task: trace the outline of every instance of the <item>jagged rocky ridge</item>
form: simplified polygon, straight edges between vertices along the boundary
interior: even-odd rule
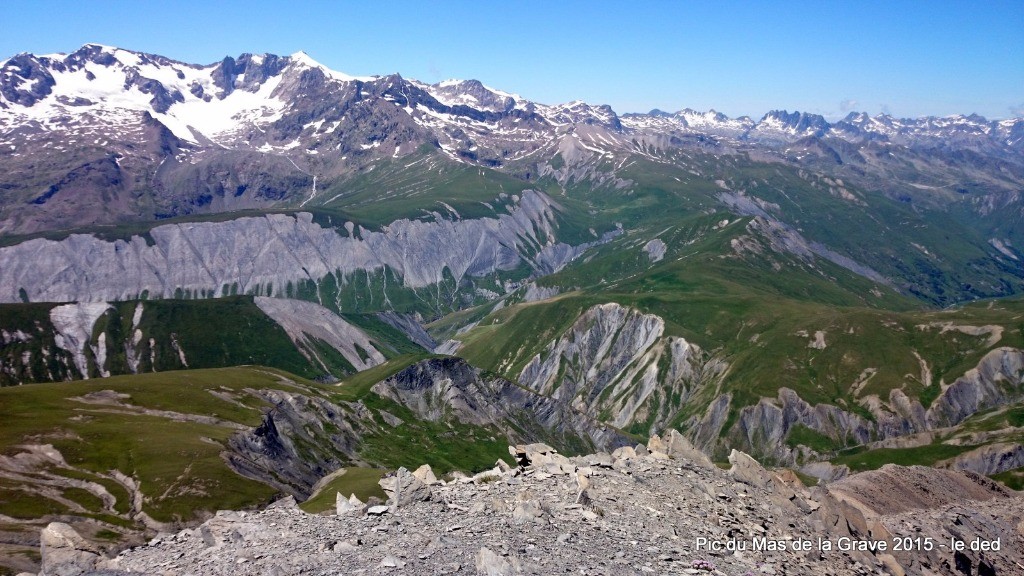
[[[866,444],[952,427],[978,412],[1019,402],[1024,396],[1024,351],[1001,346],[987,353],[976,368],[970,370],[943,389],[926,411],[919,399],[912,399],[899,389],[892,389],[887,403],[875,396],[867,396],[861,401],[874,417],[873,421],[847,409],[827,404],[812,405],[801,399],[795,391],[785,388],[779,390],[778,399],[762,398],[758,404],[740,408],[738,419],[731,429],[722,430],[731,397],[726,393],[714,401],[691,435],[704,440],[700,446],[712,452],[721,452],[726,445],[739,445],[762,457],[783,463],[795,464],[798,452],[785,445],[786,436],[794,426],[801,425],[843,443]]]
[[[683,338],[664,336],[664,320],[657,315],[647,314],[613,303],[593,307],[586,311],[559,338],[548,343],[544,350],[530,359],[519,375],[519,383],[537,393],[553,399],[618,428],[639,428],[643,434],[666,428],[696,391],[717,381],[725,372],[726,364]]]
[[[581,251],[555,241],[557,204],[541,192],[526,191],[508,214],[472,220],[396,220],[379,232],[348,226],[344,232],[319,226],[307,212],[293,216],[277,214],[212,223],[196,223],[156,226],[146,237],[134,236],[129,240],[105,241],[90,235],[73,235],[61,241],[37,239],[0,249],[0,301],[73,301],[90,302],[131,299],[143,295],[153,298],[169,298],[186,294],[208,297],[239,293],[275,296],[288,296],[288,286],[304,282],[318,283],[330,275],[336,287],[345,284],[353,274],[390,273],[406,287],[414,289],[437,285],[451,277],[457,283],[465,278],[512,270],[524,263],[543,274],[558,270]]]
[[[613,452],[566,458],[542,443],[509,448],[519,467],[504,464],[475,476],[456,475],[449,481],[437,480],[428,465],[411,473],[404,469],[380,482],[390,497],[385,505],[338,496],[337,516],[315,516],[302,513],[289,498],[258,512],[221,512],[197,528],[162,534],[145,545],[105,558],[66,524],[52,523],[42,532],[42,573],[123,575],[151,571],[155,565],[175,573],[233,574],[285,574],[314,571],[511,575],[578,571],[587,574],[703,573],[726,574],[975,574],[1012,574],[1024,557],[1021,497],[974,476],[921,468],[887,467],[883,473],[862,474],[830,487],[805,488],[794,475],[766,470],[742,452],[732,452],[728,471],[713,466],[676,433]],[[885,491],[913,490],[923,480],[931,485],[930,495],[892,505]],[[998,542],[998,550],[952,552],[946,543],[952,540]],[[931,539],[931,549],[893,550],[894,539]],[[884,542],[886,550],[838,550],[840,543]],[[743,546],[743,550],[726,549],[728,541]],[[832,543],[832,550],[821,549],[820,540]],[[793,544],[810,541],[807,551]],[[723,548],[713,551],[707,543],[716,542]]]
[[[372,391],[380,396],[391,399],[407,407],[420,418],[432,421],[452,417],[463,423],[495,427],[503,431],[509,439],[521,441],[542,438],[554,444],[579,451],[594,447],[613,448],[629,441],[627,437],[590,414],[582,413],[569,402],[514,383],[502,378],[483,375],[480,370],[457,358],[443,358],[422,361],[373,386]]]
[[[598,446],[609,449],[629,443],[627,437],[593,418],[578,413],[565,403],[536,393],[501,378],[486,375],[461,359],[450,357],[423,360],[374,385],[371,390],[374,394],[408,408],[418,420],[434,422],[454,422],[499,431],[512,442],[544,440],[564,449],[579,452]],[[369,430],[403,425],[397,417],[372,410],[359,402],[336,403],[306,394],[278,390],[256,393],[272,407],[259,427],[234,435],[227,460],[237,472],[299,497],[306,497],[317,480],[347,462],[365,463],[360,455],[361,440]]]

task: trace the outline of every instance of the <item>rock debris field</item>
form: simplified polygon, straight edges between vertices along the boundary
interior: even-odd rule
[[[733,451],[730,470],[719,469],[675,432],[644,445],[581,457],[563,457],[542,443],[509,448],[521,466],[500,465],[471,477],[457,474],[447,482],[438,480],[426,465],[412,473],[404,469],[381,480],[389,501],[365,503],[339,494],[336,515],[309,515],[300,510],[290,497],[258,512],[223,511],[196,528],[157,536],[146,545],[124,551],[112,560],[99,556],[69,526],[53,523],[42,532],[43,574],[271,575],[432,574],[500,575],[539,574],[619,575],[704,574],[739,576],[801,574],[1021,574],[1024,505],[1018,495],[976,477],[965,476],[983,500],[962,501],[908,512],[896,506],[889,517],[856,498],[852,487],[834,494],[824,487],[805,488],[792,474],[767,471],[745,454]],[[898,482],[902,470],[920,477],[931,469],[888,466],[871,487],[884,489],[880,482]],[[953,538],[966,542],[964,551],[948,550]],[[988,550],[971,550],[973,540],[988,544]],[[897,539],[912,550],[893,550]]]

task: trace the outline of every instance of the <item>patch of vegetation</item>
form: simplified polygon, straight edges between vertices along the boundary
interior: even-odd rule
[[[259,368],[233,368],[160,373],[84,381],[0,389],[0,417],[5,424],[0,431],[0,454],[13,455],[21,451],[18,444],[46,442],[57,448],[74,470],[60,469],[61,475],[102,483],[117,499],[116,510],[126,514],[129,505],[127,492],[115,483],[95,476],[117,470],[140,481],[146,497],[144,511],[160,521],[188,520],[204,510],[248,507],[268,501],[276,490],[233,473],[220,456],[224,443],[235,430],[231,427],[145,414],[139,408],[189,415],[196,414],[246,426],[258,425],[262,411],[215,396],[211,391],[246,396],[244,388],[287,387],[282,373]],[[5,514],[21,518],[37,518],[50,514],[65,514],[69,510],[55,501],[0,483],[0,497]],[[99,499],[78,488],[65,490],[63,495],[98,515],[103,511]],[[128,408],[83,403],[76,398],[108,389],[123,395],[116,400]]]
[[[339,492],[346,498],[353,493],[363,502],[367,502],[371,495],[386,500],[386,495],[378,483],[385,472],[383,469],[353,467],[345,469],[345,473],[333,479],[320,489],[319,493],[301,504],[300,508],[309,513],[318,513],[335,510],[336,497]]]
[[[925,446],[910,448],[887,448],[868,450],[861,448],[842,452],[831,462],[836,465],[846,465],[853,471],[871,470],[880,468],[886,464],[895,463],[905,466],[919,465],[926,466],[931,466],[940,461],[953,458],[978,446],[957,446],[937,443]]]
[[[821,454],[828,454],[842,447],[842,443],[836,441],[828,436],[801,424],[797,424],[791,428],[786,439],[786,444],[792,447],[800,445],[806,446]]]
[[[1006,471],[990,476],[993,479],[1001,483],[1012,490],[1020,491],[1024,490],[1024,468],[1020,468]]]

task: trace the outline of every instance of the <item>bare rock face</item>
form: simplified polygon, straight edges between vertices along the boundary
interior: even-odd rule
[[[357,371],[362,371],[385,362],[385,358],[373,345],[365,333],[326,308],[315,303],[289,299],[258,297],[253,300],[259,308],[281,326],[307,356],[311,356],[304,345],[311,338],[319,339],[338,351]],[[320,361],[314,357],[310,360]]]
[[[253,429],[240,430],[229,439],[223,459],[239,474],[265,483],[284,493],[305,499],[309,497],[316,482],[330,472],[359,460],[358,449],[360,440],[367,430],[376,425],[367,409],[359,404],[344,402],[336,404],[318,397],[283,390],[262,390],[254,393],[262,400],[274,406],[274,410],[265,414],[262,423]],[[303,453],[300,444],[317,448]]]
[[[682,460],[688,460],[699,466],[710,469],[715,468],[715,466],[705,453],[696,448],[687,438],[674,429],[670,429],[663,440],[665,451],[671,458]]]
[[[403,404],[423,419],[434,421],[451,415],[463,423],[494,426],[502,430],[511,441],[524,441],[522,430],[530,430],[533,435],[530,439],[547,438],[554,442],[583,439],[601,447],[622,445],[628,440],[613,428],[604,426],[594,418],[579,413],[562,400],[541,395],[530,391],[505,379],[485,376],[481,371],[458,358],[437,358],[419,362],[372,387],[372,392]]]
[[[827,404],[811,405],[791,389],[780,387],[777,398],[763,398],[755,405],[743,407],[735,424],[730,430],[722,430],[730,400],[727,394],[720,395],[708,408],[703,419],[695,422],[689,434],[699,446],[710,453],[724,455],[723,446],[733,445],[780,464],[794,465],[797,460],[795,451],[786,445],[786,438],[794,426],[801,425],[844,444],[866,444],[877,437],[879,447],[913,446],[932,442],[931,431],[958,424],[977,412],[1012,403],[1024,398],[1024,350],[1002,346],[987,353],[977,365],[944,389],[926,411],[917,399],[912,399],[899,389],[892,390],[886,403],[874,395],[863,398],[863,404],[875,416],[872,421],[850,410]],[[1019,458],[1011,454],[997,458],[993,452],[984,451],[964,458],[962,469],[1005,469]],[[991,461],[1006,458],[1002,464]]]
[[[984,475],[989,475],[1024,467],[1024,446],[1016,443],[997,443],[978,448],[959,455],[950,461],[944,464],[956,470],[969,471]]]
[[[47,576],[76,576],[91,573],[106,566],[106,559],[101,556],[98,551],[70,526],[59,522],[53,522],[41,531],[40,537],[42,562],[42,575]]]
[[[89,367],[85,352],[90,345],[93,329],[97,321],[110,307],[107,303],[76,303],[57,306],[50,310],[50,319],[56,331],[55,342],[58,347],[70,353],[72,357],[76,368],[83,379],[89,379]],[[101,375],[110,376],[105,370],[106,344],[104,339],[96,343],[93,352]]]
[[[929,426],[935,428],[957,424],[976,412],[1008,403],[1024,395],[1024,350],[1002,347],[987,353],[976,368],[970,370],[943,391],[926,413]]]
[[[292,215],[275,214],[217,222],[164,225],[151,229],[148,240],[139,236],[110,242],[88,235],[74,235],[59,241],[36,239],[0,249],[0,302],[20,302],[23,295],[31,301],[94,302],[132,299],[146,292],[152,298],[172,298],[178,290],[209,296],[226,295],[225,290],[237,285],[237,292],[285,296],[288,283],[317,282],[331,274],[339,285],[354,273],[393,271],[407,288],[419,288],[441,283],[449,273],[457,280],[515,268],[524,262],[551,273],[579,254],[556,258],[562,247],[572,252],[572,247],[555,242],[557,204],[541,192],[525,191],[509,214],[472,220],[394,221],[379,232],[360,228],[357,235],[344,235],[314,223],[311,213]]]
[[[663,337],[664,323],[662,318],[614,303],[593,306],[583,313],[569,329],[528,362],[518,377],[519,383],[540,394],[581,408],[595,420],[600,414],[611,414],[605,420],[613,426],[624,428],[635,422],[650,421],[652,433],[665,427],[696,390],[719,378],[726,368],[725,364],[705,354],[701,348],[679,337]]]
[[[660,261],[664,258],[667,248],[666,244],[661,239],[654,239],[644,244],[643,249],[652,263]]]

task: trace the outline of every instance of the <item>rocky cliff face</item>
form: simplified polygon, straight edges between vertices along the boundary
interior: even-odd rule
[[[727,437],[746,449],[755,448],[759,455],[777,461],[791,461],[794,453],[784,444],[789,433],[795,425],[802,425],[832,438],[836,438],[841,443],[862,444],[871,440],[874,427],[867,419],[832,405],[820,404],[813,406],[801,399],[796,392],[787,388],[781,388],[777,400],[763,398],[757,405],[741,408],[737,422]]]
[[[171,298],[177,296],[215,297],[230,294],[287,295],[290,286],[309,281],[316,283],[331,275],[336,285],[342,285],[355,273],[379,273],[386,269],[395,274],[406,288],[421,288],[442,283],[448,276],[457,282],[468,276],[479,276],[528,264],[549,273],[571,259],[556,256],[572,248],[555,242],[555,202],[540,192],[525,192],[508,214],[474,220],[394,221],[379,232],[349,226],[347,233],[321,227],[306,212],[294,216],[278,214],[213,223],[194,223],[159,226],[151,230],[147,239],[135,235],[129,240],[105,241],[89,235],[73,235],[61,241],[38,239],[0,249],[0,302],[39,301],[73,301],[94,302],[131,299],[145,294],[152,298]]]
[[[578,451],[596,446],[608,450],[627,442],[626,437],[562,399],[538,393],[498,377],[484,375],[480,370],[457,358],[443,358],[422,361],[375,385],[372,390],[377,394],[406,406],[420,418],[433,421],[451,416],[464,423],[495,427],[502,430],[512,441],[532,441],[542,439],[565,449]]]
[[[361,371],[385,362],[385,357],[378,351],[365,333],[329,310],[314,303],[296,300],[262,297],[258,297],[253,300],[259,308],[282,327],[309,360],[320,365],[326,373],[330,373],[330,367],[318,354],[313,343],[319,341],[324,343],[341,354],[356,371]]]
[[[976,367],[944,389],[939,397],[927,411],[926,418],[929,427],[933,428],[958,424],[969,416],[979,411],[1017,401],[1024,395],[1024,350],[1003,347],[990,351]]]
[[[968,471],[985,475],[991,475],[1024,467],[1024,446],[1016,443],[997,443],[980,447],[959,455],[953,459],[939,464],[957,470]]]
[[[762,457],[791,465],[796,463],[798,452],[785,445],[791,430],[798,424],[821,434],[841,445],[854,445],[893,439],[955,426],[974,414],[985,410],[1018,402],[1024,397],[1024,351],[1002,346],[987,353],[976,366],[944,388],[928,409],[924,408],[919,400],[908,397],[902,390],[892,389],[887,403],[874,394],[861,399],[862,405],[872,414],[870,420],[851,410],[827,404],[812,405],[800,398],[794,390],[780,388],[777,399],[763,398],[756,405],[739,408],[737,421],[730,429],[722,431],[724,440],[717,440],[723,405],[728,406],[729,398],[723,394],[708,410],[704,420],[695,423],[690,433],[707,450],[721,453],[730,442]],[[987,455],[975,464],[967,464],[975,460],[965,456],[963,469],[978,470],[990,468]]]
[[[385,424],[375,419],[373,413],[360,403],[342,402],[338,403],[313,395],[290,390],[265,390],[251,392],[274,407],[265,413],[262,423],[257,427],[240,432],[231,437],[223,457],[234,470],[242,475],[267,484],[282,492],[304,499],[310,496],[313,487],[321,478],[343,466],[366,465],[359,455],[360,441],[367,433],[378,430]]]
[[[682,338],[664,336],[664,320],[656,315],[644,313],[613,303],[593,307],[583,313],[565,333],[551,342],[524,367],[518,379],[520,384],[539,394],[550,397],[589,415],[621,428],[636,427],[643,433],[664,429],[697,390],[720,377],[725,371],[726,365]]]

